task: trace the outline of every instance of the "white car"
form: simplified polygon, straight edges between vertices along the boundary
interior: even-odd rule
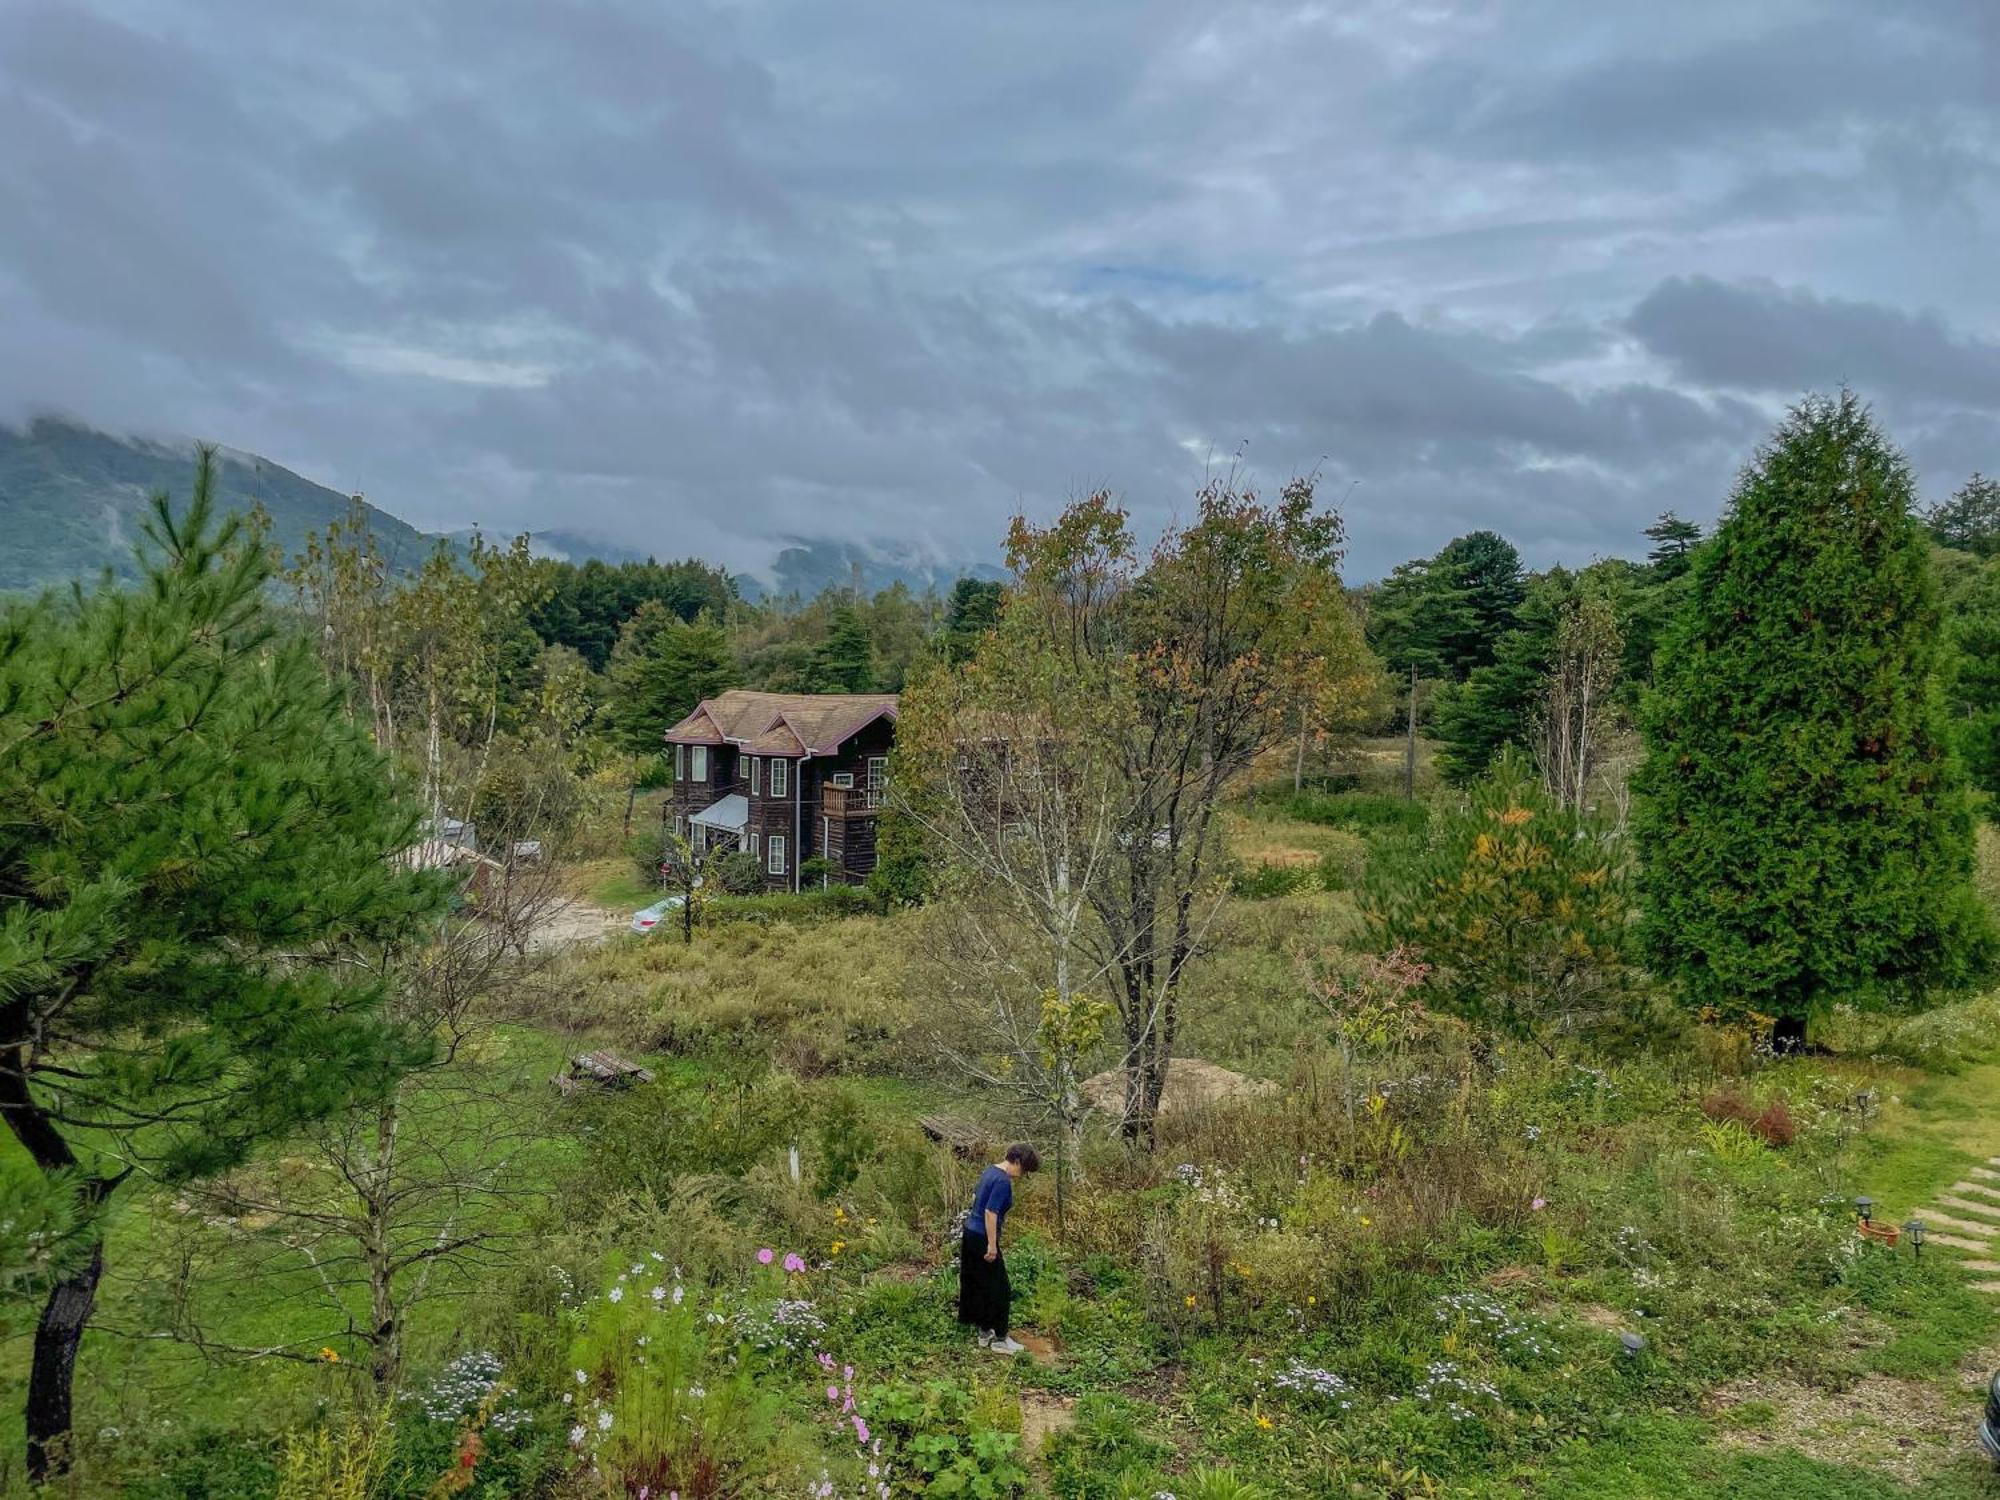
[[[684,896],[674,894],[638,912],[631,921],[630,930],[637,935],[648,935],[671,914],[679,910],[684,905]]]

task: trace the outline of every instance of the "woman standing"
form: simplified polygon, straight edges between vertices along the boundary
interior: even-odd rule
[[[1001,1250],[1002,1225],[1013,1202],[1013,1184],[1022,1174],[1038,1171],[1039,1155],[1029,1144],[1015,1144],[1008,1149],[1003,1160],[986,1168],[979,1181],[961,1235],[959,1322],[974,1326],[980,1346],[1008,1356],[1022,1352],[1024,1346],[1009,1337],[1011,1290]]]

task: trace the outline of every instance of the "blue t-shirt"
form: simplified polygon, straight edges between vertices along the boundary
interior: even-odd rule
[[[997,1164],[986,1168],[979,1181],[965,1227],[965,1234],[985,1238],[984,1214],[989,1209],[996,1213],[999,1226],[1004,1226],[1004,1219],[1012,1204],[1012,1179],[1009,1173]]]

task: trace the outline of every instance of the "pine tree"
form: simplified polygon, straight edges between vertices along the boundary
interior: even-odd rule
[[[1655,524],[1645,529],[1643,534],[1655,544],[1648,556],[1648,561],[1662,580],[1678,577],[1687,571],[1692,553],[1702,536],[1699,525],[1681,518],[1673,511],[1663,512]]]
[[[1453,540],[1433,558],[1401,564],[1375,593],[1370,610],[1368,638],[1392,673],[1400,677],[1414,670],[1421,676],[1463,681],[1471,671],[1492,661],[1498,640],[1515,625],[1525,590],[1521,561],[1514,547],[1492,531],[1480,531]]]
[[[1974,571],[1948,599],[1946,632],[1949,666],[1946,676],[1947,707],[1956,746],[1973,785],[1990,797],[2000,798],[2000,556]]]
[[[103,1270],[103,1205],[135,1172],[158,1184],[206,1178],[240,1163],[254,1144],[378,1095],[417,1057],[415,1045],[383,1021],[379,995],[341,955],[419,937],[434,925],[445,895],[441,882],[392,858],[417,840],[421,810],[398,788],[304,639],[281,639],[266,612],[267,562],[236,522],[213,519],[213,455],[203,452],[185,518],[156,498],[141,586],[12,605],[0,617],[0,1115],[43,1176],[73,1183],[89,1220],[87,1258],[54,1279],[36,1334],[26,1405],[29,1471],[39,1477],[63,1466],[76,1358]]]
[[[1362,895],[1362,915],[1382,949],[1401,948],[1427,966],[1424,989],[1433,1002],[1487,1031],[1534,1038],[1573,1028],[1600,1015],[1618,997],[1625,975],[1630,903],[1621,863],[1603,826],[1552,798],[1523,753],[1509,746],[1463,798],[1435,809],[1426,842],[1408,858],[1372,863]]]
[[[1932,535],[1941,545],[1988,558],[2000,555],[2000,483],[1975,472],[1951,499],[1928,510],[1923,517]]]
[[[875,677],[871,639],[851,602],[843,600],[831,610],[827,635],[814,655],[815,691],[834,693],[865,693],[874,689]]]
[[[1463,686],[1440,698],[1433,732],[1439,741],[1438,766],[1449,781],[1463,786],[1484,774],[1498,752],[1507,745],[1527,746],[1536,705],[1556,658],[1558,628],[1565,605],[1578,596],[1578,576],[1559,566],[1532,580],[1513,628],[1497,641],[1492,662],[1473,670]]]
[[[680,620],[665,604],[648,600],[625,624],[611,658],[606,718],[618,748],[638,756],[659,756],[665,733],[704,700],[726,689],[736,678],[725,632],[705,612],[691,623]]]
[[[955,582],[948,600],[944,626],[945,651],[949,660],[958,663],[970,660],[976,652],[980,641],[998,622],[1003,597],[1003,586],[999,581],[962,577]]]
[[[1693,1006],[1774,1016],[1779,1046],[1797,1047],[1810,1018],[1834,1001],[1910,1006],[1934,988],[1968,982],[1991,967],[1993,935],[1972,888],[1972,829],[1962,772],[1949,750],[1941,695],[1938,609],[1927,546],[1912,516],[1909,469],[1854,395],[1808,399],[1793,410],[1739,481],[1722,525],[1694,564],[1690,597],[1662,650],[1645,713],[1647,756],[1634,787],[1642,795],[1636,829],[1644,862],[1644,937],[1658,971],[1676,978]]]

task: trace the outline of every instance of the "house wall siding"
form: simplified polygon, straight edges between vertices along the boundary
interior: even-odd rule
[[[829,879],[848,884],[863,884],[876,865],[877,812],[863,807],[870,758],[886,759],[894,745],[895,723],[886,717],[864,727],[829,756],[802,758],[763,756],[755,789],[750,782],[750,757],[732,745],[709,747],[709,775],[698,783],[690,776],[673,782],[662,812],[669,828],[685,830],[688,818],[734,792],[747,798],[746,846],[753,835],[767,890],[792,890],[802,862],[823,856],[835,865]],[[768,871],[769,840],[774,834],[786,840],[786,868],[782,875]],[[772,765],[782,759],[786,766],[784,797],[772,797]],[[831,785],[836,774],[853,777],[852,793],[843,794]]]

